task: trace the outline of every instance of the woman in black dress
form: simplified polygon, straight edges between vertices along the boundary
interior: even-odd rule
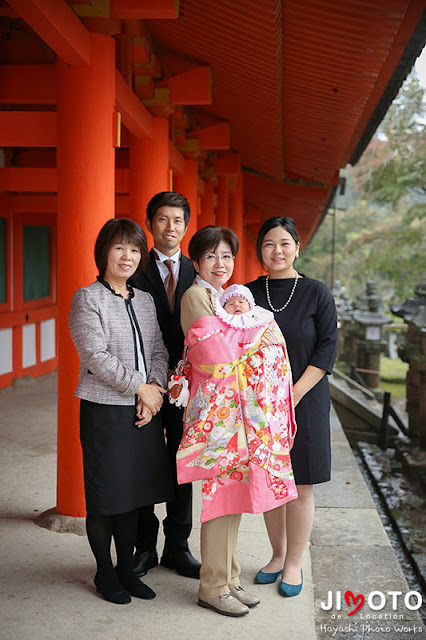
[[[336,357],[337,325],[335,305],[332,295],[324,284],[297,273],[293,265],[300,253],[300,238],[294,221],[287,217],[277,217],[266,220],[259,232],[257,242],[257,258],[267,274],[248,284],[257,304],[273,311],[276,320],[286,340],[293,377],[293,389],[296,412],[297,432],[291,456],[299,497],[284,506],[264,514],[265,521],[272,548],[272,560],[256,575],[256,583],[272,583],[282,574],[279,591],[284,596],[298,595],[302,589],[303,577],[301,566],[302,556],[311,532],[314,514],[313,485],[329,481],[331,463],[329,414],[330,410],[330,399],[328,382],[326,374],[330,374]]]
[[[157,320],[154,302],[150,294],[134,289],[127,284],[127,279],[147,264],[148,254],[145,234],[141,227],[130,219],[111,219],[102,228],[95,244],[95,258],[99,273],[97,281],[75,292],[70,311],[69,322],[70,332],[80,358],[79,381],[76,394],[80,399],[80,434],[83,453],[84,481],[87,513],[86,524],[88,539],[97,563],[95,585],[105,599],[117,604],[130,603],[131,595],[144,599],[155,598],[155,593],[138,579],[133,570],[133,552],[136,539],[139,507],[173,498],[169,464],[161,420],[157,415],[161,407],[167,381],[168,357]],[[114,538],[118,567],[113,566],[111,555],[111,539]]]

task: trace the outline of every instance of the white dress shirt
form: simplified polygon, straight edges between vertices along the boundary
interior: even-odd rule
[[[156,260],[156,264],[163,282],[163,284],[166,278],[169,273],[168,267],[164,264],[165,260],[172,260],[174,264],[173,265],[173,272],[177,283],[179,278],[180,264],[181,250],[179,249],[176,253],[171,256],[167,256],[160,251],[154,246],[154,250],[159,258]]]

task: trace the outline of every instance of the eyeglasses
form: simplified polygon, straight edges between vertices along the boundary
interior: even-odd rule
[[[213,263],[221,261],[225,263],[230,263],[236,258],[230,253],[225,253],[219,256],[218,256],[213,253],[207,253],[201,258],[204,260],[209,263],[213,264]]]

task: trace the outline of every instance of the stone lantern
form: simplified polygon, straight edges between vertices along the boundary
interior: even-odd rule
[[[331,292],[333,294],[335,301],[337,316],[338,339],[337,348],[337,356],[338,360],[350,363],[350,357],[348,358],[347,350],[350,352],[349,335],[350,333],[349,328],[353,322],[352,312],[353,308],[351,303],[345,286],[342,286],[340,280],[336,280],[335,284]],[[354,358],[352,362],[356,362]]]
[[[353,315],[355,328],[357,352],[356,362],[357,370],[368,386],[372,390],[380,388],[380,355],[386,350],[387,344],[383,337],[383,325],[389,323],[390,319],[379,311],[380,299],[377,293],[376,284],[374,280],[369,280],[366,285],[365,308],[355,311]]]
[[[415,286],[415,296],[408,298],[402,305],[392,305],[391,310],[393,314],[404,319],[407,325],[407,331],[406,342],[397,350],[401,359],[409,364],[409,369],[407,375],[407,386],[406,405],[409,422],[409,429],[412,435],[418,436],[426,444],[426,276],[423,281]]]

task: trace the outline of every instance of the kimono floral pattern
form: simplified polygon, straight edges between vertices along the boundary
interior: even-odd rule
[[[291,381],[291,372],[284,339],[278,326],[273,319],[267,326],[247,329],[232,329],[216,317],[199,318],[192,326],[186,338],[187,356],[185,375],[189,378],[190,398],[184,414],[184,430],[177,457],[178,479],[180,483],[202,479],[203,508],[202,521],[228,513],[259,512],[269,510],[297,497],[290,457],[290,451],[296,430]]]

